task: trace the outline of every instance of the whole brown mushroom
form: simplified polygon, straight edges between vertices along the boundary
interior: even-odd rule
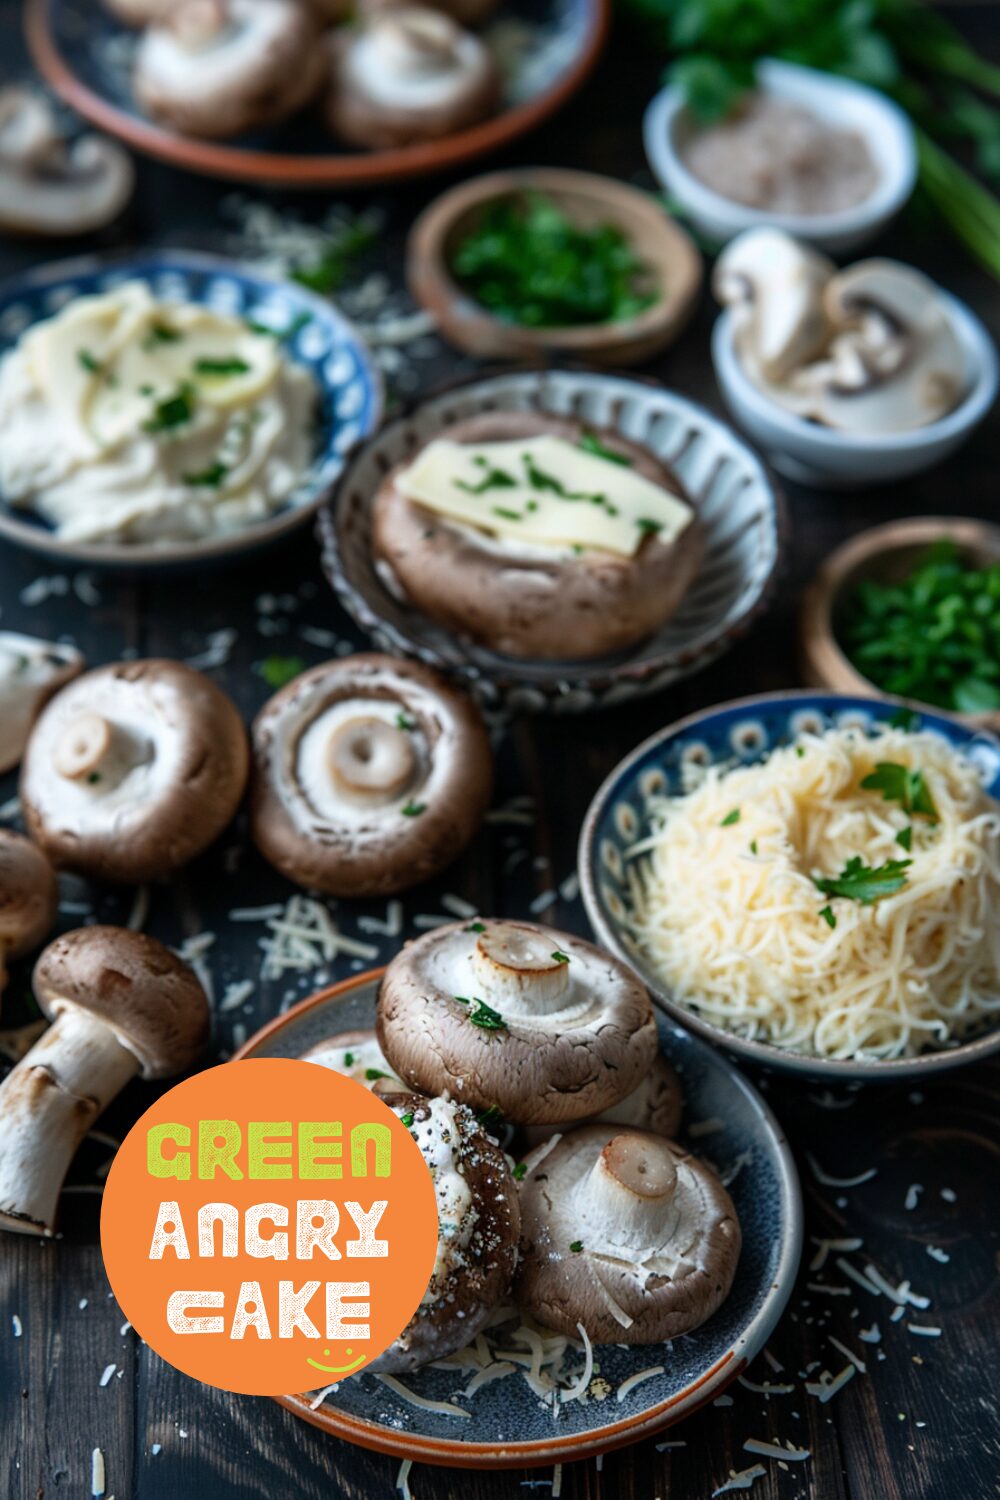
[[[119,216],[132,194],[135,175],[130,156],[118,143],[96,134],[84,134],[73,140],[64,137],[51,104],[41,92],[12,83],[0,89],[0,233],[39,236],[78,236],[103,227]]]
[[[673,539],[650,531],[630,557],[598,548],[542,546],[488,531],[424,506],[403,492],[404,477],[419,454],[388,472],[374,496],[371,509],[372,547],[377,560],[417,609],[452,632],[500,654],[530,660],[599,658],[638,643],[675,614],[700,565],[704,535],[695,513]],[[606,454],[619,455],[631,471],[691,507],[675,475],[649,451],[608,431],[592,431],[573,419],[528,412],[497,411],[460,421],[436,433],[434,439],[469,446],[553,436],[575,447],[594,439]]]
[[[582,1127],[562,1137],[528,1171],[521,1184],[522,1233],[521,1256],[515,1296],[542,1325],[573,1335],[580,1324],[594,1343],[648,1344],[671,1339],[699,1327],[723,1303],[732,1285],[741,1246],[741,1232],[732,1201],[712,1169],[675,1144],[652,1134],[603,1125]]]
[[[516,1263],[520,1218],[517,1189],[502,1151],[486,1133],[470,1109],[451,1101],[400,1094],[384,1096],[387,1104],[407,1123],[433,1175],[440,1230],[437,1258],[426,1293],[416,1313],[397,1340],[368,1369],[376,1373],[403,1373],[444,1357],[471,1342],[509,1290]]]
[[[0,773],[7,771],[20,762],[34,722],[40,710],[52,695],[81,672],[84,666],[84,658],[73,648],[16,633],[0,631]]]
[[[37,1001],[52,1024],[0,1084],[0,1229],[47,1236],[54,1232],[59,1196],[72,1156],[97,1117],[133,1077],[164,1078],[192,1066],[208,1040],[209,1003],[193,971],[160,943],[140,932],[97,925],[66,934],[45,948],[36,965],[33,984]]]
[[[42,712],[31,735],[21,770],[21,800],[28,831],[56,866],[103,879],[137,884],[160,877],[182,866],[209,846],[233,818],[246,787],[249,763],[246,732],[233,702],[204,675],[181,663],[152,659],[114,664],[87,673],[59,692]]]
[[[492,786],[492,759],[485,727],[474,705],[439,676],[422,666],[373,653],[335,660],[310,669],[279,691],[264,707],[253,725],[254,775],[251,812],[251,835],[264,856],[297,885],[343,897],[392,894],[430,878],[457,856],[479,826],[488,805]]]
[[[0,830],[0,997],[7,983],[7,960],[19,958],[39,945],[49,933],[55,921],[58,898],[55,872],[45,855],[26,838],[9,830]]]
[[[683,1107],[683,1096],[681,1082],[675,1069],[663,1055],[659,1054],[633,1091],[616,1103],[580,1124],[614,1124],[651,1132],[671,1139],[678,1133]],[[525,1128],[522,1135],[529,1146],[535,1146],[552,1136],[552,1127],[535,1126]]]
[[[643,985],[622,963],[579,938],[534,924],[488,920],[439,927],[404,947],[386,969],[377,1001],[377,1035],[390,1065],[407,1084],[428,1095],[448,1095],[479,1111],[495,1110],[510,1124],[555,1124],[583,1119],[617,1103],[634,1089],[657,1055],[657,1034],[650,999]]]

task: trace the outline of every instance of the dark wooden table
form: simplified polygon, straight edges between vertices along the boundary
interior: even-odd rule
[[[774,1080],[767,1092],[800,1157],[809,1235],[863,1238],[865,1255],[894,1283],[907,1276],[932,1306],[892,1324],[891,1305],[852,1286],[846,1296],[810,1291],[809,1244],[800,1283],[769,1348],[785,1374],[760,1360],[750,1379],[790,1381],[794,1394],[765,1396],[743,1386],[666,1436],[685,1445],[659,1452],[652,1442],[565,1469],[562,1496],[700,1500],[758,1460],[742,1450],[745,1439],[788,1439],[811,1450],[811,1459],[781,1469],[767,1458],[752,1494],[782,1500],[976,1500],[1000,1492],[1000,1393],[997,1376],[1000,1191],[1000,1067],[994,1064],[912,1093],[874,1089],[836,1100]],[[268,1400],[235,1397],[195,1383],[159,1361],[127,1330],[106,1285],[98,1242],[99,1182],[110,1148],[91,1139],[75,1163],[56,1241],[5,1236],[0,1247],[0,1485],[10,1497],[89,1496],[92,1448],[106,1455],[107,1493],[119,1499],[393,1495],[397,1463],[338,1443],[300,1423]],[[908,514],[947,512],[996,516],[996,428],[983,430],[945,469],[894,488],[831,496],[790,487],[791,539],[783,586],[771,615],[724,661],[658,699],[595,718],[517,722],[502,739],[497,800],[533,796],[538,817],[530,828],[493,824],[440,883],[406,898],[407,934],[416,914],[440,912],[442,893],[458,893],[486,913],[526,916],[534,898],[572,875],[578,824],[600,779],[639,739],[682,713],[749,691],[796,685],[795,611],[804,582],[836,541],[874,522]],[[323,583],[313,538],[307,531],[281,549],[227,572],[138,583],[64,573],[12,548],[0,551],[0,627],[74,641],[95,665],[127,653],[195,658],[229,640],[213,673],[249,719],[269,693],[256,667],[272,652],[319,662],[327,653],[307,637],[316,629],[362,644]],[[249,977],[256,987],[244,1007],[216,1013],[213,1053],[218,1060],[278,1009],[352,967],[345,959],[298,982],[265,983],[260,976],[259,926],[231,922],[229,910],[285,900],[291,891],[251,850],[240,822],[212,853],[153,894],[147,929],[174,945],[205,931],[216,935],[206,958],[218,1000],[232,982]],[[641,105],[655,87],[657,68],[620,33],[598,75],[572,107],[510,159],[585,166],[646,182],[638,125]],[[106,245],[221,243],[223,186],[142,163],[137,202]],[[998,332],[1000,293],[936,228],[912,216],[881,249],[911,258],[976,306]],[[707,302],[680,343],[646,372],[718,409],[706,342],[712,314]],[[416,1500],[457,1495],[512,1500],[528,1480],[547,1487],[552,1472],[486,1474],[417,1468],[410,1477]],[[379,198],[388,218],[375,258],[397,282],[404,229],[432,190],[424,184]],[[132,896],[66,883],[61,925],[125,920]],[[867,1359],[867,1370],[824,1406],[801,1389],[806,1366],[842,1368],[831,1334]],[[957,6],[957,19],[984,50],[997,52],[996,5]],[[100,1127],[119,1140],[153,1095],[136,1083],[111,1108]],[[11,77],[25,72],[14,3],[0,6],[0,55]],[[466,367],[440,346],[408,373],[422,390]],[[824,1187],[805,1162],[806,1151],[837,1177],[877,1167],[877,1175],[853,1190]],[[4,1027],[32,1018],[24,967],[5,996]],[[0,247],[0,270],[11,272],[48,256],[46,249],[21,242]],[[545,915],[555,926],[587,931],[580,903],[561,896]],[[329,204],[276,197],[268,201],[308,217]],[[356,935],[359,910],[341,906],[336,918]],[[878,1347],[856,1337],[875,1319],[883,1331]],[[937,1338],[908,1332],[913,1321],[941,1329]],[[12,777],[0,780],[0,805],[16,792]]]

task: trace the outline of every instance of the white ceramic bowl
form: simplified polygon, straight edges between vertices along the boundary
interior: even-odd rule
[[[914,431],[900,433],[854,434],[817,425],[782,408],[750,381],[734,348],[734,312],[723,310],[712,329],[712,355],[717,381],[731,415],[778,471],[792,479],[824,488],[848,489],[895,481],[931,468],[959,448],[988,413],[996,398],[1000,373],[996,347],[981,321],[959,300],[939,289],[966,355],[966,396],[949,415]]]
[[[680,157],[679,148],[692,127],[680,89],[669,85],[652,99],[644,117],[644,140],[647,159],[654,175],[704,237],[723,245],[746,229],[767,223],[834,254],[853,249],[872,240],[901,209],[913,191],[918,168],[914,132],[907,116],[891,100],[874,90],[835,75],[788,63],[768,59],[758,66],[758,87],[775,97],[804,106],[833,126],[854,129],[864,137],[880,174],[872,195],[859,205],[833,213],[805,215],[769,212],[736,203],[711,190],[690,172]]]

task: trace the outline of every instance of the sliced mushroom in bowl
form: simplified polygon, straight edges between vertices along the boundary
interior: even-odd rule
[[[72,237],[98,230],[119,217],[132,195],[135,175],[130,157],[120,145],[99,135],[84,135],[69,141],[60,130],[54,112],[44,94],[16,85],[0,88],[0,230],[10,234]]]

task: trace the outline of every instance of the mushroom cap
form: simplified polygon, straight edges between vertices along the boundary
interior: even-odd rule
[[[574,556],[568,549],[531,547],[494,537],[432,512],[404,495],[395,482],[413,458],[389,471],[373,497],[371,512],[372,548],[417,609],[459,636],[470,638],[493,651],[524,659],[583,659],[608,655],[648,636],[676,612],[699,567],[703,550],[703,532],[696,515],[672,543],[649,535],[631,558],[597,550]],[[538,413],[504,411],[481,414],[443,429],[433,437],[471,444],[552,435],[576,444],[591,430],[605,447],[628,458],[635,472],[694,506],[671,470],[648,451],[610,431],[589,429],[576,420]]]
[[[780,230],[763,227],[743,232],[723,250],[714,269],[712,285],[716,300],[735,309],[737,316],[736,340],[742,357],[752,359],[766,380],[777,381],[821,351],[830,330],[823,303],[823,292],[835,270],[834,262]]]
[[[440,1230],[438,1253],[431,1279],[418,1311],[396,1341],[368,1369],[377,1373],[404,1373],[452,1353],[472,1340],[509,1290],[516,1264],[520,1222],[518,1192],[502,1150],[485,1132],[470,1109],[453,1101],[400,1094],[383,1096],[399,1117],[413,1115],[411,1131],[433,1175]]]
[[[64,141],[48,99],[33,90],[14,85],[0,89],[0,229],[15,234],[80,235],[102,227],[117,217],[132,195],[135,173],[130,157],[120,145],[101,136],[85,135],[71,142]]]
[[[267,702],[253,725],[254,772],[250,831],[261,853],[294,883],[337,896],[383,895],[403,890],[431,877],[454,859],[476,831],[488,806],[492,788],[492,759],[486,730],[476,707],[442,678],[421,665],[376,654],[362,654],[321,664],[297,677]]]
[[[304,105],[318,89],[327,70],[324,49],[320,47],[317,23],[309,7],[296,0],[179,0],[161,24],[149,26],[140,42],[135,62],[134,91],[142,108],[182,133],[220,140],[278,122]]]
[[[342,138],[363,148],[392,148],[445,137],[480,121],[496,111],[500,93],[500,76],[492,54],[480,38],[464,30],[440,7],[393,5],[377,8],[365,17],[360,28],[342,28],[330,37],[331,72],[326,107],[328,125]]]
[[[25,837],[10,830],[0,829],[0,977],[3,972],[5,957],[18,957],[40,944],[54,925],[59,900],[55,872],[45,855]]]
[[[33,723],[40,709],[53,694],[83,670],[84,658],[74,648],[15,633],[0,631],[0,774],[20,763]]]
[[[169,14],[175,0],[104,0],[105,8],[124,24],[134,27],[143,27],[164,20]]]
[[[59,936],[40,955],[32,977],[36,997],[44,1013],[54,1020],[67,1008],[75,1007],[94,1015],[113,1030],[121,1046],[137,1059],[144,1079],[164,1078],[187,1069],[196,1061],[208,1041],[210,1016],[207,997],[193,970],[160,942],[143,933],[111,926],[91,926]]]
[[[563,1135],[520,1184],[522,1220],[521,1261],[514,1295],[541,1324],[571,1335],[581,1323],[594,1343],[648,1344],[670,1339],[697,1328],[719,1308],[731,1289],[741,1245],[741,1232],[732,1201],[712,1169],[676,1144],[648,1133],[595,1124]]]
[[[378,1095],[406,1092],[405,1086],[392,1072],[382,1052],[374,1029],[342,1032],[326,1037],[302,1054],[302,1059],[325,1067],[343,1076],[354,1079]]]
[[[234,816],[245,789],[249,759],[246,732],[233,702],[205,676],[180,662],[150,659],[117,663],[88,672],[61,690],[43,710],[30,737],[22,766],[20,795],[28,831],[57,866],[107,880],[137,883],[154,879],[182,866],[210,845]]]
[[[429,8],[442,12],[464,27],[479,27],[498,9],[499,0],[423,0]],[[399,0],[361,0],[361,10],[367,14],[373,14],[390,9],[399,4]],[[331,0],[335,5],[338,0]]]
[[[679,1127],[683,1108],[683,1096],[681,1082],[675,1069],[663,1055],[659,1054],[633,1091],[615,1104],[583,1123],[623,1125],[673,1139]],[[552,1133],[551,1127],[527,1127],[523,1133],[528,1144],[533,1146],[549,1138]]]
[[[428,1095],[448,1094],[477,1110],[494,1109],[513,1124],[555,1124],[583,1119],[617,1103],[636,1087],[658,1052],[657,1034],[649,995],[639,979],[619,961],[581,939],[533,924],[482,920],[473,924],[457,923],[437,928],[404,947],[387,967],[378,995],[377,1034],[390,1065],[409,1085]]]

